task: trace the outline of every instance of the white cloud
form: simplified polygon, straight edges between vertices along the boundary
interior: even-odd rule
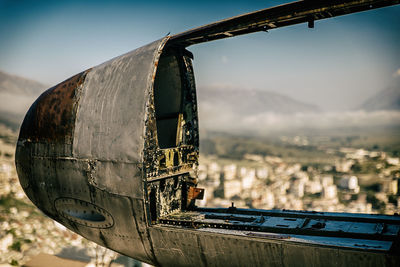
[[[392,75],[395,77],[400,77],[400,67],[399,70],[398,68],[396,72],[395,70],[395,73]]]

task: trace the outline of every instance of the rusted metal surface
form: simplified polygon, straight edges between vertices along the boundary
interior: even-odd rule
[[[29,110],[20,132],[20,139],[28,139],[31,141],[38,142],[61,143],[72,144],[73,134],[75,126],[75,117],[77,108],[77,104],[80,94],[80,88],[84,81],[87,74],[91,70],[87,70],[70,78],[63,82],[49,89],[40,96]]]
[[[16,162],[19,178],[29,199],[50,217],[83,236],[104,246],[149,263],[155,262],[147,230],[148,226],[144,195],[145,191],[143,169],[143,158],[146,110],[153,84],[152,74],[155,70],[157,61],[167,37],[93,68],[90,72],[84,72],[49,90],[34,103],[25,119],[17,145]],[[51,129],[50,133],[44,131],[43,127],[49,127],[56,123],[55,129]],[[68,121],[63,120],[66,114],[71,114]],[[40,131],[32,132],[38,124]]]
[[[303,1],[299,1],[261,10],[219,21],[193,29],[171,36],[171,43],[173,44],[187,47],[191,45],[245,34],[262,31],[268,31],[268,30],[301,23],[309,23],[309,26],[313,25],[315,20],[319,20],[378,8],[392,5],[399,4],[400,0],[328,0],[320,1],[307,0]]]
[[[188,191],[187,194],[187,207],[194,207],[195,205],[195,201],[197,200],[201,200],[204,198],[204,194],[205,190],[203,188],[199,188],[191,186],[190,186]]]
[[[189,190],[188,195],[188,199],[192,200],[193,199],[198,199],[200,200],[204,198],[204,189],[200,188],[190,187]]]
[[[366,9],[369,3],[373,8],[398,3],[398,1],[302,1],[237,17],[159,40],[109,61],[77,75],[45,92],[30,108],[22,125],[16,152],[16,167],[21,184],[29,198],[47,215],[79,234],[99,244],[139,260],[158,266],[342,266],[346,264],[357,266],[400,266],[400,216],[344,214],[290,211],[241,210],[233,206],[227,209],[196,208],[195,200],[201,198],[205,191],[196,187],[199,151],[199,129],[195,83],[192,63],[193,55],[183,47],[196,43],[308,21],[345,14]],[[176,108],[172,114],[158,110],[169,106],[163,104],[165,92],[155,94],[155,90],[172,90],[179,99],[173,101]],[[161,124],[161,114],[171,116],[175,124]],[[160,145],[165,130],[172,134],[165,145]],[[182,91],[176,92],[174,86],[163,86],[163,80],[172,81]],[[175,58],[174,74],[169,65],[168,56]]]

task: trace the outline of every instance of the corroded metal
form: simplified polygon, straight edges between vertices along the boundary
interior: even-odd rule
[[[145,136],[146,107],[150,101],[155,65],[168,38],[164,38],[93,68],[88,72],[76,76],[48,91],[34,103],[25,118],[17,145],[16,162],[18,176],[28,197],[50,217],[83,236],[102,245],[146,262],[155,262],[151,242],[148,237],[148,225],[145,204],[145,185],[143,163]],[[37,105],[42,110],[46,107],[53,112],[52,118],[61,118],[65,108],[72,113],[70,117],[73,121],[73,127],[67,127],[68,131],[63,134],[69,138],[61,139],[42,131],[42,125],[36,122],[47,118],[44,112],[40,113],[42,117],[37,118]],[[50,122],[48,132],[53,133],[58,131],[58,125]],[[58,103],[69,103],[60,108],[52,108]],[[80,94],[73,93],[77,87]],[[55,102],[52,95],[57,96]]]
[[[191,53],[184,48],[191,44],[252,32],[269,27],[273,28],[333,16],[365,10],[368,3],[376,7],[398,3],[398,1],[302,1],[237,17],[156,41],[79,74],[48,90],[32,105],[22,124],[16,152],[16,166],[21,185],[32,202],[47,215],[73,231],[101,245],[142,261],[158,266],[341,266],[351,264],[355,266],[400,266],[400,216],[255,210],[197,208],[195,201],[203,196],[204,191],[196,187],[199,151],[199,127],[195,84]]]
[[[29,139],[33,141],[40,142],[64,143],[71,144],[75,125],[75,116],[80,93],[80,88],[85,79],[86,75],[90,70],[87,70],[70,78],[63,82],[49,89],[38,98],[29,111],[27,118],[24,122],[24,126],[21,128],[20,135],[20,139]]]

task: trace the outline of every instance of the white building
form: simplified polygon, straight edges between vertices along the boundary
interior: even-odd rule
[[[211,175],[216,173],[220,173],[221,169],[221,168],[218,163],[214,162],[213,162],[209,164],[208,167],[208,175]]]
[[[327,187],[333,185],[333,176],[329,175],[325,176],[324,175],[321,179],[321,182],[323,187]]]
[[[229,199],[236,195],[240,196],[241,190],[242,190],[241,185],[241,181],[237,180],[226,180],[228,181],[224,181],[224,197],[227,199]]]
[[[358,193],[360,190],[360,188],[358,184],[358,178],[355,176],[344,176],[340,179],[339,184],[339,186],[344,189],[352,191],[355,193]]]
[[[295,180],[295,181],[291,183],[290,189],[290,193],[297,198],[300,198],[304,196],[304,186],[305,182],[302,180]]]
[[[243,190],[245,190],[253,188],[256,181],[255,169],[251,169],[241,168],[240,170],[240,174],[242,185]]]
[[[2,178],[6,178],[7,179],[11,177],[12,176],[12,172],[13,168],[11,164],[6,163],[2,163],[1,165],[0,163],[0,174]]]
[[[237,178],[237,168],[236,164],[228,164],[230,165],[225,165],[223,168],[224,179],[227,180],[232,180]]]
[[[206,180],[207,176],[207,166],[203,164],[199,164],[198,175],[198,177],[199,181],[203,181]]]
[[[322,195],[325,199],[333,199],[337,197],[337,189],[336,185],[326,185],[328,186],[323,186]]]
[[[263,206],[264,209],[273,209],[275,205],[275,198],[272,192],[268,190],[267,189],[263,195],[262,194],[262,199],[261,199]]]
[[[305,192],[308,193],[312,194],[321,193],[322,191],[322,186],[319,180],[311,180],[313,181],[308,181],[305,186]]]
[[[398,158],[390,157],[389,156],[386,160],[388,164],[398,166],[396,165],[400,165],[400,159]]]
[[[309,180],[309,176],[307,172],[301,171],[297,171],[294,175],[296,178],[301,180],[305,182]]]
[[[301,168],[301,165],[299,164],[296,164],[292,165],[288,167],[287,168],[285,172],[286,175],[292,175],[296,173],[300,172]]]
[[[261,168],[257,168],[256,173],[257,178],[262,179],[267,179],[269,174],[269,172],[268,168],[264,167],[259,167]]]
[[[345,160],[347,161],[342,161],[336,162],[335,166],[336,170],[336,171],[346,173],[350,171],[352,166],[353,166],[355,162],[352,160]]]
[[[383,182],[382,191],[386,193],[387,194],[392,195],[396,195],[398,192],[398,180],[396,179],[385,179]]]
[[[219,186],[220,184],[220,173],[213,173],[208,175],[208,179],[207,183],[208,185],[213,187],[215,188]]]

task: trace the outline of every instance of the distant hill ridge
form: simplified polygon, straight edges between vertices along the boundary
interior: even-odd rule
[[[400,78],[397,78],[396,83],[393,85],[379,92],[368,99],[360,106],[360,109],[366,110],[366,111],[389,110],[400,110]]]
[[[28,79],[15,75],[10,74],[0,71],[0,93],[7,93],[19,95],[37,96],[50,86],[48,86],[33,80]]]
[[[28,109],[35,99],[45,90],[50,87],[42,83],[0,71],[0,123],[4,124],[17,131]]]
[[[243,116],[271,112],[282,114],[289,114],[302,113],[317,112],[321,109],[316,105],[304,103],[293,99],[290,97],[274,92],[257,90],[244,90],[233,88],[218,88],[202,87],[198,89],[199,105],[219,105],[221,112],[223,112],[223,108],[228,109]]]

